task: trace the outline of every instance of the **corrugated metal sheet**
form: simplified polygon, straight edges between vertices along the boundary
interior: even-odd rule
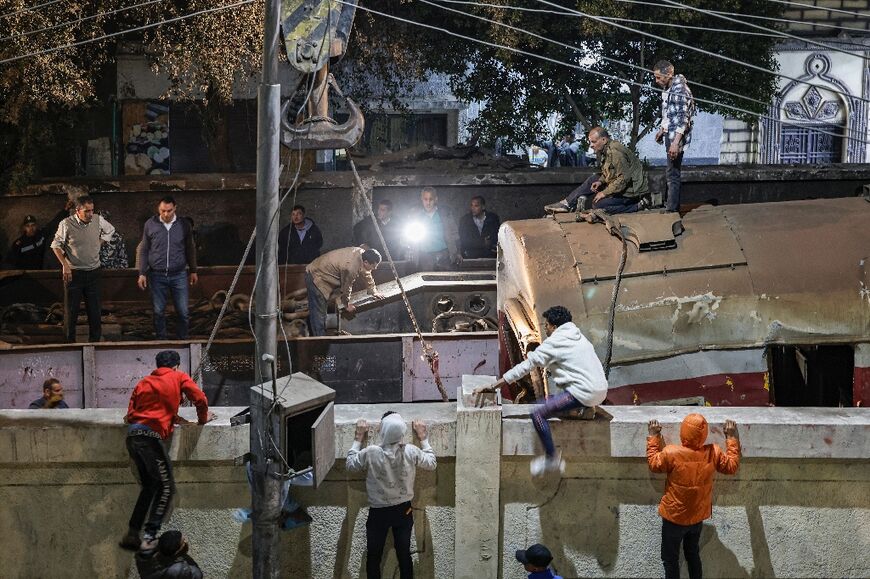
[[[865,264],[870,254],[870,203],[860,198],[699,207],[682,218],[683,233],[676,236],[677,249],[641,253],[629,242],[627,263],[618,301],[614,338],[614,363],[660,358],[705,349],[756,347],[769,343],[846,343],[867,341],[870,334],[870,283]],[[529,316],[541,329],[541,311],[560,303],[573,311],[575,320],[603,357],[613,282],[622,246],[601,224],[577,223],[570,215],[552,219],[506,222],[499,233],[498,303],[501,311],[507,299],[518,298],[533,309]],[[617,217],[625,227],[662,217],[654,212]]]

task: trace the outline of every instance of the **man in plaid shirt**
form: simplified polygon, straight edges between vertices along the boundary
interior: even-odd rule
[[[655,140],[659,143],[664,143],[667,155],[667,169],[666,174],[668,191],[666,207],[668,211],[677,212],[680,206],[681,168],[684,150],[691,142],[692,117],[695,111],[695,103],[685,77],[681,75],[675,75],[673,63],[662,59],[654,65],[653,72],[656,84],[664,89],[662,95],[661,118]]]

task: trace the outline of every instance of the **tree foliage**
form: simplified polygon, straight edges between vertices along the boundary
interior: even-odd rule
[[[772,52],[777,40],[769,36],[710,32],[690,27],[737,29],[744,27],[694,11],[614,0],[575,0],[558,8],[533,0],[500,0],[434,5],[418,0],[372,0],[363,6],[505,47],[488,46],[359,10],[344,65],[337,69],[340,84],[352,86],[355,99],[399,109],[418,81],[435,72],[448,76],[453,93],[464,101],[484,101],[483,113],[468,128],[489,143],[502,136],[514,143],[525,143],[545,133],[545,119],[549,113],[561,113],[567,128],[579,120],[586,128],[607,121],[629,120],[631,145],[650,130],[659,102],[648,70],[657,59],[666,58],[687,76],[696,96],[716,104],[702,104],[701,109],[733,115],[724,105],[738,106],[756,114],[765,110],[767,105],[702,88],[700,83],[721,87],[766,104],[777,85],[774,77],[689,50],[691,45],[767,68],[777,67]],[[139,44],[154,71],[166,75],[171,82],[167,97],[205,101],[206,108],[219,107],[231,99],[235,82],[259,75],[264,0],[129,34],[44,53],[40,52],[211,8],[233,4],[236,0],[159,0],[133,8],[146,0],[62,0],[31,10],[38,0],[0,0],[0,28],[6,35],[0,41],[0,60],[21,58],[0,64],[0,121],[6,127],[4,171],[27,174],[28,152],[51,140],[52,132],[73,121],[73,111],[104,102],[115,90],[114,65],[120,42]],[[692,0],[693,7],[778,17],[784,6],[764,0]],[[562,13],[565,7],[595,15],[644,21],[625,25],[654,33],[653,39],[594,20]],[[592,71],[611,75],[615,80],[596,75]],[[677,27],[658,26],[652,23],[672,23]],[[642,70],[613,61],[621,60]]]
[[[449,75],[453,92],[464,101],[483,101],[487,105],[469,128],[490,142],[500,135],[515,143],[526,143],[547,133],[545,122],[549,113],[561,113],[566,130],[578,121],[586,128],[607,122],[628,121],[628,142],[632,146],[650,130],[657,115],[660,99],[649,70],[658,59],[669,60],[687,77],[696,97],[712,103],[698,103],[701,110],[746,118],[765,111],[776,87],[776,77],[691,50],[690,46],[769,69],[778,68],[773,54],[778,38],[751,33],[758,31],[696,11],[666,6],[608,0],[576,0],[555,5],[533,0],[482,0],[478,2],[443,3],[438,7],[418,2],[381,9],[411,20],[421,21],[503,47],[489,46],[417,28],[415,49],[426,68]],[[689,4],[700,9],[778,17],[784,6],[764,0],[693,0]],[[651,33],[652,37],[621,29],[610,23],[566,13],[565,8],[591,15],[637,21],[618,24]],[[746,99],[705,88],[702,84],[725,89]],[[714,32],[697,28],[736,30],[744,33]],[[749,114],[738,113],[728,107],[744,108]]]

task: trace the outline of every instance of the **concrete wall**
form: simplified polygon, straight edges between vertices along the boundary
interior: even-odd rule
[[[436,472],[417,475],[414,549],[417,578],[524,576],[512,557],[513,550],[541,540],[553,550],[556,568],[566,577],[619,576],[662,576],[658,554],[661,525],[655,509],[663,488],[663,476],[648,473],[643,455],[647,419],[660,419],[667,439],[673,440],[682,416],[691,409],[675,407],[608,407],[615,420],[554,422],[554,434],[569,464],[564,477],[531,480],[528,473],[529,456],[537,449],[526,406],[504,407],[498,421],[499,409],[468,410],[461,406],[451,404],[395,405],[406,419],[426,418],[439,462]],[[721,422],[732,416],[740,425],[744,459],[736,477],[717,477],[713,516],[704,526],[701,551],[707,577],[776,576],[800,577],[823,576],[862,577],[870,575],[870,462],[870,418],[863,409],[703,409],[711,423],[711,441],[722,443]],[[4,540],[3,577],[135,577],[131,555],[116,546],[138,491],[124,453],[122,410],[58,411],[0,411],[0,525]],[[248,506],[249,496],[243,470],[230,462],[247,449],[248,427],[229,427],[227,418],[238,409],[219,408],[219,420],[204,427],[181,427],[171,446],[180,498],[167,527],[181,529],[191,539],[191,552],[209,577],[250,577],[251,527],[232,520],[233,509]],[[376,422],[388,406],[374,405],[336,407],[336,464],[321,489],[299,488],[292,492],[315,520],[310,527],[282,533],[282,577],[363,577],[366,504],[363,476],[345,473],[342,459],[351,442],[357,417]],[[384,576],[397,573],[393,550],[386,554]],[[501,439],[501,461],[491,461]]]

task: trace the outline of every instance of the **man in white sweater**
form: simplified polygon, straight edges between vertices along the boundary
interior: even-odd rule
[[[387,411],[380,421],[380,444],[361,448],[367,437],[368,423],[361,419],[357,422],[354,442],[347,455],[346,470],[350,472],[367,470],[366,486],[370,508],[366,524],[367,538],[367,554],[366,571],[368,579],[381,579],[381,560],[388,530],[392,529],[399,566],[401,579],[413,579],[413,569],[410,548],[410,541],[413,528],[412,502],[417,467],[430,471],[436,469],[436,457],[428,441],[427,425],[422,421],[413,421],[412,427],[421,444],[420,448],[402,442],[407,430],[405,422],[399,414]]]
[[[545,456],[536,457],[531,463],[532,476],[539,476],[549,471],[564,472],[565,463],[556,452],[547,419],[555,415],[576,409],[600,405],[605,400],[608,386],[602,365],[596,354],[593,346],[572,321],[571,312],[562,306],[554,306],[544,312],[545,326],[548,337],[533,351],[528,354],[527,359],[507,371],[499,381],[491,386],[478,389],[475,393],[492,392],[506,384],[511,384],[528,375],[533,367],[545,368],[550,374],[549,383],[559,391],[537,406],[531,417],[535,428],[545,449]]]

